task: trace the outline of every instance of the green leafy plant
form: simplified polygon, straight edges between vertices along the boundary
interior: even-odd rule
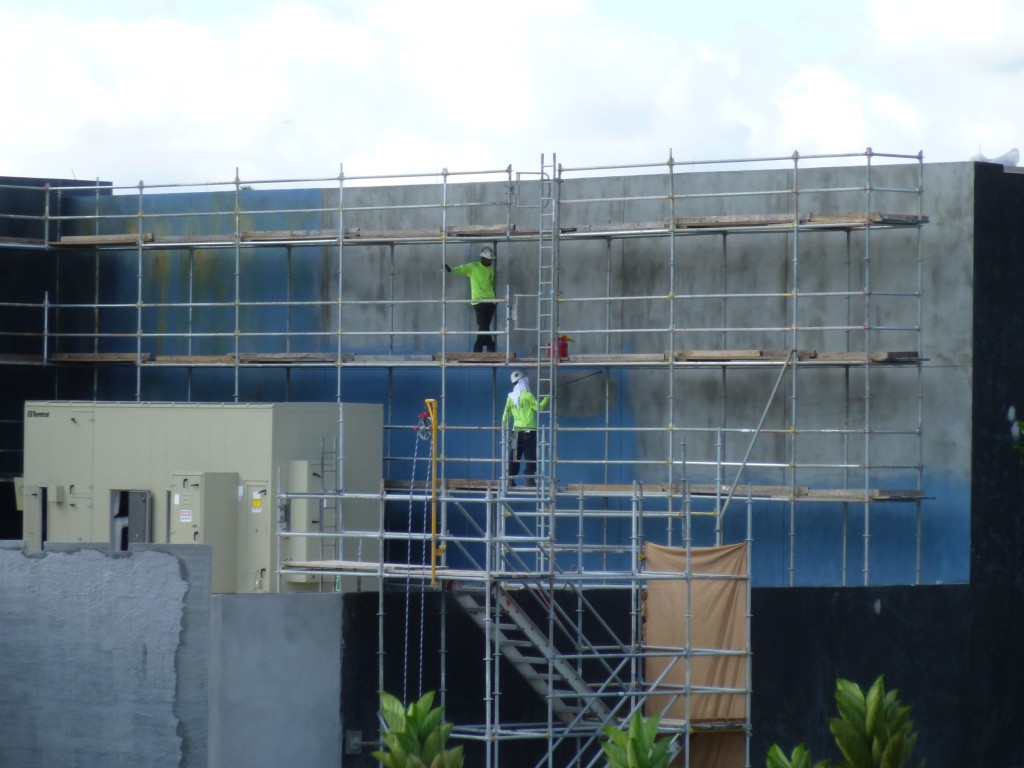
[[[387,768],[460,768],[463,764],[463,746],[444,749],[454,725],[443,722],[443,707],[432,708],[434,692],[430,691],[406,708],[397,698],[385,691],[380,694],[380,710],[386,726],[381,735],[387,751],[373,751],[372,756]]]
[[[802,743],[794,748],[791,756],[787,757],[781,748],[774,744],[769,750],[766,762],[768,768],[811,768],[811,758],[810,753]],[[813,768],[827,768],[829,764],[827,760],[822,760],[814,764]]]
[[[644,718],[638,710],[630,719],[625,731],[610,725],[603,728],[608,738],[600,743],[610,768],[667,768],[670,758],[670,737],[656,738],[660,717]]]
[[[910,716],[911,707],[900,704],[896,690],[884,691],[884,676],[879,676],[865,694],[857,684],[843,679],[836,680],[835,698],[840,716],[829,720],[830,731],[845,759],[838,764],[838,768],[905,768],[909,763],[918,738]]]
[[[836,680],[835,699],[839,716],[829,719],[829,728],[844,759],[835,768],[907,768],[918,737],[910,717],[911,708],[900,703],[897,690],[885,691],[883,675],[873,682],[866,695],[857,684],[841,678]],[[802,744],[794,749],[790,758],[776,745],[771,746],[766,761],[767,768],[810,768],[810,754]],[[824,760],[814,764],[814,768],[831,768],[831,762]],[[917,765],[923,767],[923,761]]]

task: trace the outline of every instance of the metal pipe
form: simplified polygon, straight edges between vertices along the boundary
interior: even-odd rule
[[[446,549],[446,545],[438,545],[438,519],[437,515],[438,485],[437,462],[438,457],[437,448],[438,427],[437,418],[437,401],[433,399],[426,399],[425,403],[431,422],[431,581],[431,586],[437,586],[437,562]]]

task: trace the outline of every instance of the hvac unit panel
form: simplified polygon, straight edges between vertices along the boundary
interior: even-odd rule
[[[267,545],[273,534],[273,501],[269,494],[267,482],[245,482],[242,487],[241,499],[237,500],[240,518],[237,587],[238,592],[263,592],[269,590],[273,582],[271,575],[270,549]]]
[[[25,403],[25,462],[27,483],[44,487],[46,508],[41,511],[46,525],[41,534],[41,542],[66,542],[107,541],[109,536],[104,513],[102,522],[93,519],[93,485],[94,421],[92,412],[85,408],[52,407],[48,404]]]
[[[237,500],[240,481],[237,473],[206,472],[202,473],[172,473],[169,504],[168,541],[173,544],[210,544],[213,548],[213,574],[212,587],[214,592],[236,592],[235,572],[237,559]]]
[[[42,549],[44,538],[46,499],[45,501],[46,489],[38,486],[25,486],[23,502],[23,538],[26,548],[33,550],[38,550]]]

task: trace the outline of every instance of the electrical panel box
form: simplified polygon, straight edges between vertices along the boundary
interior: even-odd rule
[[[198,473],[173,473],[170,480],[170,508],[168,542],[174,544],[208,544],[213,546],[213,570],[212,587],[215,592],[236,592],[237,527],[239,478],[237,473],[202,472]]]
[[[241,487],[238,501],[239,509],[239,545],[237,581],[239,592],[258,592],[267,591],[273,581],[274,563],[265,544],[273,540],[275,517],[273,498],[265,481],[245,481]]]
[[[44,511],[46,506],[45,495],[45,488],[36,486],[23,486],[23,527],[22,538],[26,547],[33,550],[41,550],[45,539],[44,525],[45,517]]]

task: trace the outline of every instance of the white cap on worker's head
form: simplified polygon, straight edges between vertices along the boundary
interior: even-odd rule
[[[518,370],[514,370],[511,374],[511,382],[514,383],[518,382],[523,377],[523,373]]]
[[[481,259],[493,260],[493,249],[489,246],[485,246],[481,248],[479,255]]]

